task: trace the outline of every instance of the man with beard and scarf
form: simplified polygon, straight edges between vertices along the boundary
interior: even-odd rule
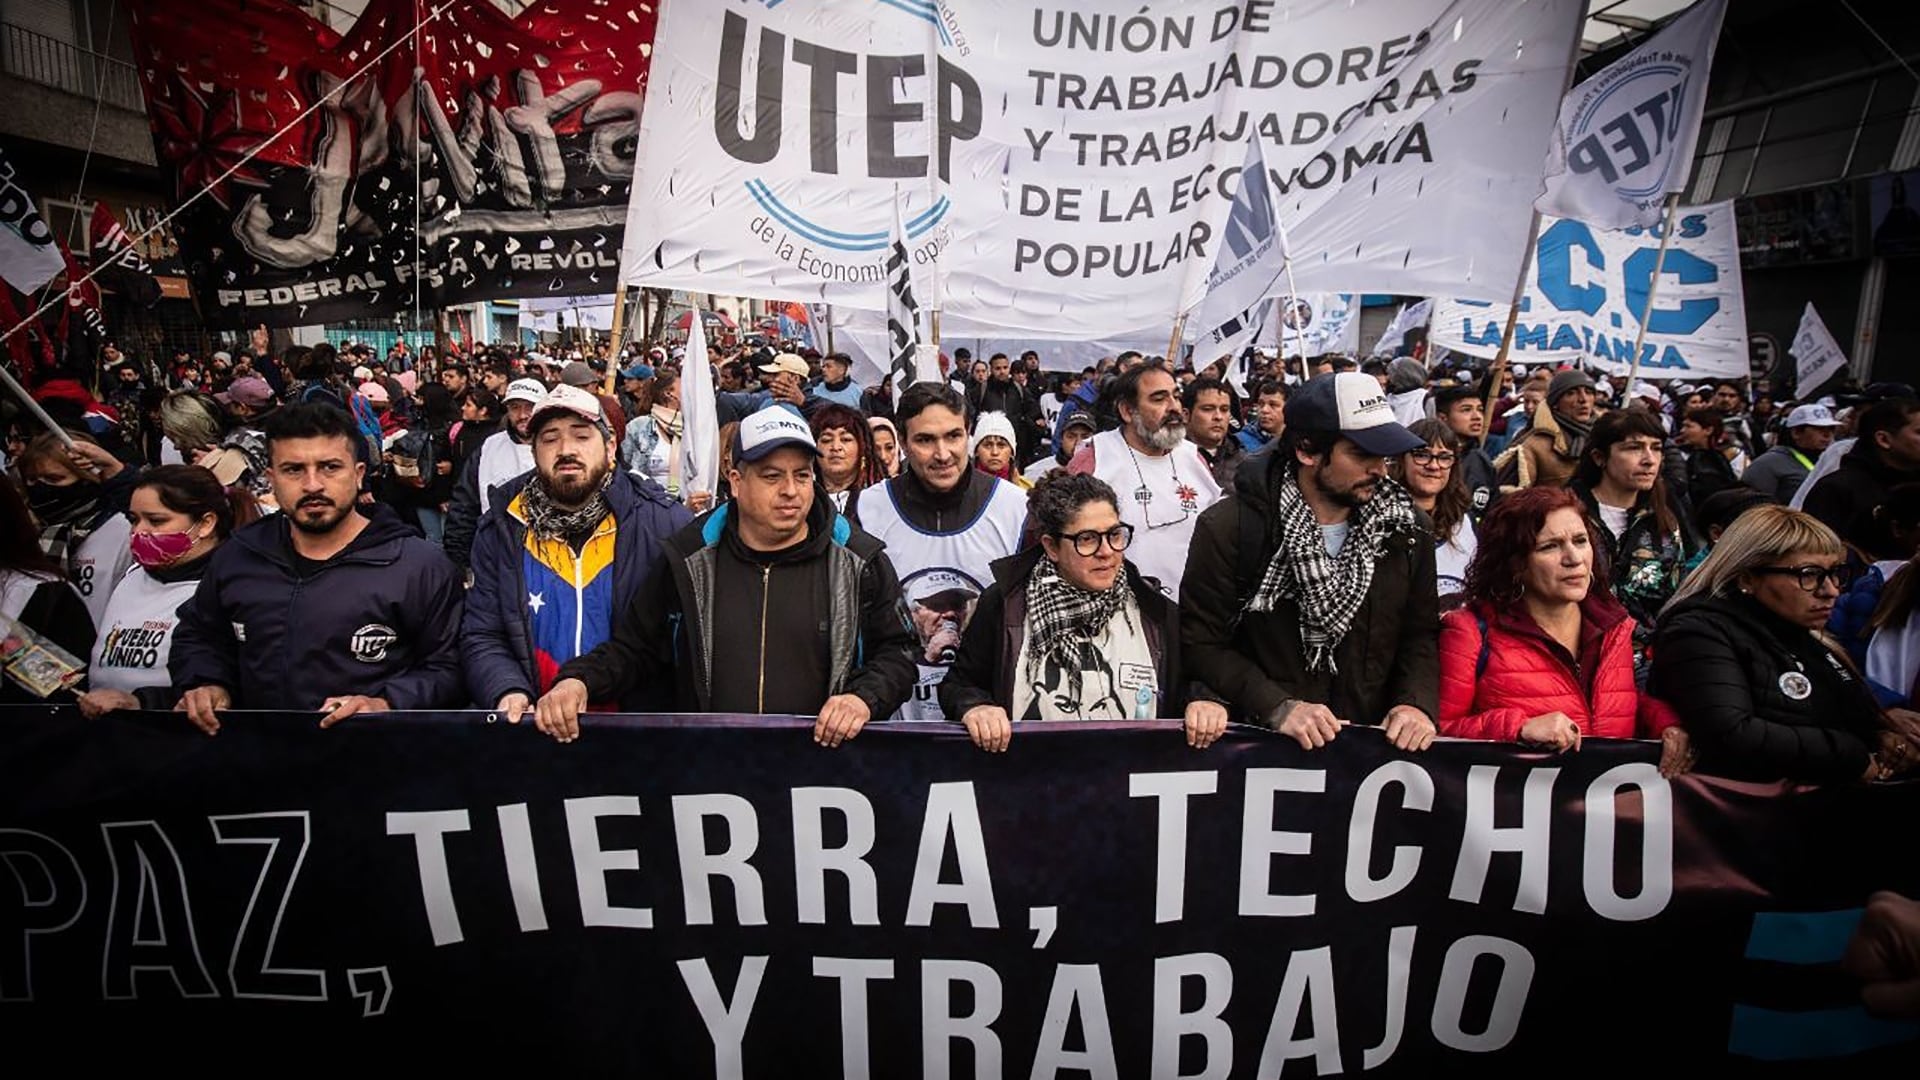
[[[463,594],[457,572],[438,547],[421,538],[386,505],[356,503],[364,466],[355,460],[356,422],[331,404],[284,406],[264,421],[275,496],[282,512],[240,529],[216,550],[192,598],[181,607],[168,667],[172,685],[183,690],[177,708],[207,735],[220,731],[222,709],[314,711],[323,729],[356,714],[454,707],[464,700],[458,642]]]
[[[36,436],[27,446],[16,463],[22,477],[26,499],[40,528],[40,547],[54,560],[80,595],[96,624],[103,618],[110,595],[132,565],[129,543],[131,527],[125,513],[139,470],[129,467],[82,432],[69,432],[70,446],[51,433]]]
[[[817,451],[809,426],[784,406],[770,406],[741,420],[731,449],[734,466],[727,475],[734,498],[665,540],[665,557],[603,644],[562,666],[552,687],[537,703],[536,724],[563,743],[580,736],[580,714],[593,702],[615,700],[637,686],[673,686],[675,707],[683,711],[814,716],[814,742],[831,748],[857,735],[869,720],[885,718],[904,702],[914,686],[909,634],[899,612],[901,587],[880,543],[834,512],[815,477]]]
[[[975,602],[992,581],[991,564],[1018,551],[1027,514],[1026,493],[1015,485],[975,469],[970,454],[965,402],[960,392],[946,383],[918,382],[903,391],[896,412],[905,466],[897,476],[859,492],[852,517],[885,546],[895,565],[910,568],[901,586],[917,642],[918,682],[898,719],[936,721],[944,719],[935,694],[953,660]]]
[[[1196,446],[1188,440],[1185,416],[1176,379],[1163,365],[1144,364],[1127,369],[1114,383],[1113,396],[1121,426],[1098,434],[1081,447],[1068,467],[1070,472],[1095,475],[1121,494],[1121,520],[1136,530],[1128,557],[1144,577],[1155,581],[1170,598],[1179,599],[1187,553],[1199,515],[1221,498],[1221,488]]]
[[[1235,493],[1201,515],[1186,568],[1181,606],[1184,661],[1191,676],[1228,700],[1237,716],[1273,728],[1312,750],[1332,740],[1343,723],[1383,726],[1386,737],[1401,750],[1423,750],[1435,737],[1438,700],[1437,595],[1434,542],[1429,520],[1387,474],[1388,459],[1425,445],[1396,421],[1376,378],[1349,371],[1314,377],[1287,402],[1284,431],[1272,452],[1251,457],[1235,477]]]
[[[536,407],[529,422],[535,465],[533,472],[497,490],[504,498],[481,519],[472,550],[474,577],[462,620],[463,666],[472,700],[516,723],[539,696],[553,687],[559,667],[610,638],[617,615],[632,605],[655,568],[668,538],[693,518],[657,484],[616,467],[611,431],[596,395],[565,385],[556,388]],[[628,712],[671,703],[637,699],[606,704]]]

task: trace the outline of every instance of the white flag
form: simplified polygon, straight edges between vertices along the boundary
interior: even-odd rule
[[[1207,292],[1199,305],[1194,360],[1201,367],[1223,356],[1230,358],[1227,377],[1241,395],[1246,393],[1244,365],[1239,360],[1240,354],[1255,341],[1263,329],[1272,304],[1269,299],[1286,268],[1288,251],[1284,232],[1278,226],[1270,178],[1259,139],[1249,137],[1236,191],[1223,229],[1216,258],[1206,284]]]
[[[896,193],[892,233],[885,262],[889,347],[889,370],[892,376],[892,393],[896,405],[907,386],[919,381],[941,382],[942,378],[933,349],[921,354],[920,308],[913,290],[912,262],[907,245],[908,235],[899,198]]]
[[[1425,327],[1429,321],[1432,309],[1432,299],[1424,299],[1411,305],[1402,305],[1374,347],[1371,355],[1378,357],[1392,356],[1399,347],[1407,333],[1416,328]]]
[[[1806,307],[1789,351],[1796,361],[1795,395],[1803,400],[1834,376],[1846,370],[1848,360],[1810,301]]]
[[[18,291],[29,295],[66,269],[65,257],[28,190],[14,182],[14,170],[4,154],[0,152],[0,224],[0,276]]]
[[[695,491],[718,492],[719,430],[714,383],[702,318],[694,317],[690,322],[681,372],[681,404],[684,433],[681,443],[682,467],[681,494]]]
[[[1302,293],[1296,296],[1280,297],[1283,326],[1281,333],[1282,355],[1312,357],[1332,352],[1351,356],[1359,351],[1359,297],[1354,293]]]
[[[1564,98],[1549,149],[1543,193],[1534,203],[1537,211],[1610,229],[1652,225],[1659,220],[1665,195],[1682,192],[1689,176],[1707,92],[1710,68],[1727,0],[1700,0],[1656,34],[1599,73],[1574,87]]]

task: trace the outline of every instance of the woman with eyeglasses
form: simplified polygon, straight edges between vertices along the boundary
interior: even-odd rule
[[[1435,541],[1436,577],[1439,595],[1444,598],[1460,593],[1465,586],[1467,570],[1477,550],[1477,539],[1469,512],[1471,501],[1460,465],[1463,446],[1446,421],[1425,418],[1410,425],[1408,430],[1427,444],[1390,462],[1389,473],[1406,488],[1415,506],[1432,518]]]
[[[1093,476],[1058,471],[1038,482],[1030,495],[1029,511],[1041,542],[993,564],[994,581],[981,596],[938,695],[946,717],[959,717],[976,746],[993,753],[1008,749],[1012,720],[1111,720],[1183,717],[1190,746],[1209,746],[1225,730],[1227,710],[1214,700],[1190,700],[1179,660],[1179,609],[1124,557],[1135,530],[1120,521],[1117,496],[1109,485]]]
[[[1649,690],[1675,708],[1691,741],[1699,771],[1745,780],[1815,782],[1883,779],[1911,770],[1920,749],[1894,729],[1852,662],[1820,633],[1849,577],[1843,544],[1830,528],[1808,514],[1770,504],[1752,509],[1736,519],[1663,610],[1654,643]]]

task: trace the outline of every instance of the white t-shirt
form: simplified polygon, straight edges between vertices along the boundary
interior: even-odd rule
[[[490,489],[535,468],[531,445],[514,441],[510,433],[503,430],[488,437],[481,445],[477,477],[479,511],[483,516],[490,508]]]
[[[84,540],[68,559],[69,579],[79,593],[96,627],[101,625],[111,597],[133,563],[130,547],[131,524],[124,515],[114,514],[109,517]]]
[[[1622,536],[1627,526],[1631,512],[1631,507],[1615,507],[1596,501],[1600,521],[1616,541]]]
[[[1040,396],[1039,400],[1039,407],[1043,417],[1046,430],[1049,434],[1054,430],[1063,409],[1062,402],[1056,393],[1049,392]]]
[[[1194,527],[1201,512],[1221,498],[1221,490],[1194,443],[1184,440],[1170,453],[1159,456],[1135,452],[1118,429],[1097,434],[1087,443],[1093,456],[1093,474],[1110,485],[1118,495],[1121,520],[1135,528],[1132,542],[1125,554],[1142,575],[1157,580],[1165,594],[1177,600]]]
[[[168,663],[180,606],[190,600],[198,586],[197,579],[168,583],[156,579],[136,564],[114,590],[100,622],[90,663],[90,688],[133,692],[142,688],[169,684]]]
[[[1464,590],[1466,573],[1477,548],[1477,537],[1474,531],[1471,516],[1462,518],[1452,538],[1436,542],[1436,575],[1439,595],[1444,597]]]
[[[1110,720],[1151,719],[1160,715],[1157,670],[1142,624],[1137,602],[1129,593],[1122,609],[1093,643],[1081,667],[1079,700],[1072,698],[1067,672],[1046,661],[1042,663],[1037,683],[1028,683],[1027,674],[1032,642],[1031,625],[1023,636],[1013,683],[1012,719],[1023,719],[1037,700],[1039,720]]]

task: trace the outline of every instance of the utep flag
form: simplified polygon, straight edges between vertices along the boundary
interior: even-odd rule
[[[150,265],[133,246],[131,239],[111,210],[102,202],[96,202],[91,216],[90,227],[91,260],[95,267],[105,266],[98,279],[110,286],[118,293],[142,307],[152,307],[161,296],[161,289]]]
[[[673,492],[677,497],[692,491],[718,492],[719,441],[716,398],[703,320],[697,317],[689,320],[686,348],[682,363],[682,404],[685,432],[681,445],[682,461],[680,491]]]
[[[1806,307],[1789,351],[1796,361],[1795,395],[1803,400],[1828,380],[1846,369],[1847,359],[1810,301]]]
[[[1329,353],[1355,354],[1359,350],[1358,296],[1354,294],[1303,294],[1280,297],[1283,326],[1281,331],[1283,356],[1314,356]]]
[[[941,381],[935,355],[920,356],[920,309],[913,290],[912,260],[907,245],[907,231],[900,203],[897,197],[894,203],[894,222],[885,264],[885,278],[887,294],[887,323],[893,398],[896,405],[907,386],[917,381]]]
[[[420,302],[429,307],[482,299],[608,293],[614,290],[657,3],[556,0],[516,5],[509,16],[492,0],[369,0],[353,26],[340,33],[287,0],[130,0],[134,42],[160,170],[176,177],[176,203],[207,192],[174,222],[202,318],[211,326],[301,325],[395,313]]]
[[[1196,364],[1203,366],[1222,356],[1233,358],[1228,367],[1229,379],[1244,396],[1246,373],[1239,358],[1244,348],[1254,342],[1265,325],[1270,296],[1286,267],[1288,247],[1274,209],[1273,193],[1259,138],[1250,138],[1229,213],[1223,229],[1215,264],[1206,282],[1207,292],[1200,306],[1199,337],[1195,344]]]
[[[1401,345],[1407,333],[1413,329],[1426,326],[1430,319],[1432,311],[1432,299],[1424,299],[1411,305],[1402,305],[1374,347],[1371,355],[1378,357],[1392,357]]]
[[[66,269],[66,260],[51,231],[42,217],[32,196],[26,189],[14,182],[14,169],[0,150],[0,276],[16,290],[29,295]]]
[[[1684,190],[1690,170],[1707,93],[1710,68],[1727,0],[1702,0],[1627,55],[1572,89],[1564,98],[1548,154],[1544,188],[1534,207],[1539,211],[1609,229],[1652,225],[1660,218],[1664,196]]]

